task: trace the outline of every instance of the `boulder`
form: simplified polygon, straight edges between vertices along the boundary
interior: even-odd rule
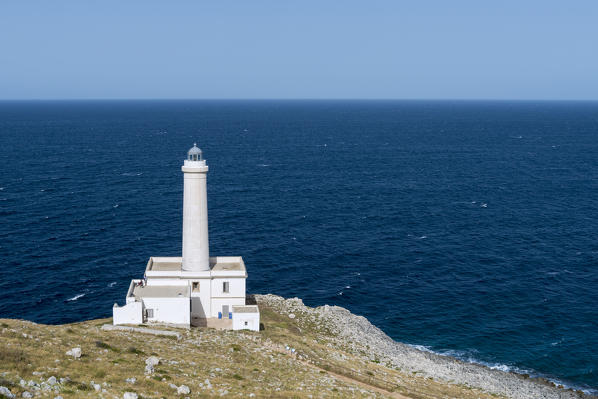
[[[159,358],[155,356],[150,356],[152,357],[147,358],[145,362],[147,366],[148,365],[155,366],[159,364],[160,362]]]
[[[180,394],[188,394],[190,393],[190,389],[189,387],[185,385],[182,385],[177,388],[177,393]]]
[[[0,387],[0,395],[2,395],[6,397],[11,399],[15,398],[15,396],[7,387],[1,386]]]
[[[123,395],[123,399],[138,399],[138,395],[136,393],[132,392],[125,392]]]
[[[66,354],[67,355],[77,359],[81,357],[82,354],[81,349],[80,347],[76,347],[67,351]]]

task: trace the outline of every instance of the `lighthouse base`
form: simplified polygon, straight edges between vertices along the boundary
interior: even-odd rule
[[[182,269],[182,257],[151,257],[148,261],[143,279],[132,280],[127,293],[125,306],[115,305],[113,309],[113,324],[142,324],[163,323],[180,326],[212,327],[222,329],[259,329],[259,311],[256,306],[245,306],[246,300],[245,282],[247,275],[242,257],[210,257],[210,269],[206,271],[186,271]],[[257,314],[257,324],[254,320]]]

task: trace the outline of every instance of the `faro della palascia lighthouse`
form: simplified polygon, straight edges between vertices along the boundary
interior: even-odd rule
[[[113,305],[113,321],[115,325],[124,324],[163,323],[187,327],[194,326],[205,326],[218,328],[259,330],[259,311],[256,305],[245,305],[246,294],[245,285],[247,274],[242,257],[210,257],[208,233],[207,189],[207,177],[208,167],[200,149],[195,144],[189,151],[182,169],[184,177],[182,257],[149,257],[143,279],[135,279],[131,281],[124,306]]]

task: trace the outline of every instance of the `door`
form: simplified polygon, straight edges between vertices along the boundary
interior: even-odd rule
[[[229,305],[223,305],[222,308],[222,317],[224,318],[228,318],[229,316]]]

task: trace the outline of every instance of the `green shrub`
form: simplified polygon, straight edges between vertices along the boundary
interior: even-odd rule
[[[114,347],[102,341],[96,341],[95,343],[96,347],[103,349],[107,349],[115,352],[119,352],[121,351]]]

